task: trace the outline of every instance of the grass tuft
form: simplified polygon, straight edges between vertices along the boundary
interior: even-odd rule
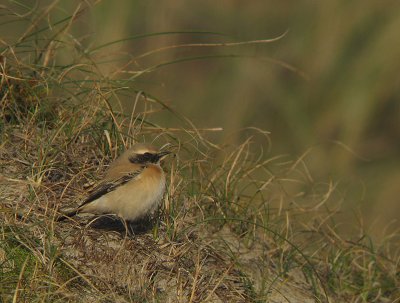
[[[399,286],[398,253],[388,250],[385,243],[377,248],[363,232],[357,240],[348,240],[341,237],[334,219],[340,211],[342,200],[334,182],[317,181],[308,169],[304,155],[296,159],[273,157],[268,152],[269,142],[268,133],[258,129],[247,129],[248,137],[240,145],[216,144],[209,138],[209,134],[220,129],[201,129],[166,103],[138,89],[135,85],[139,74],[124,79],[118,70],[110,77],[104,75],[95,56],[105,45],[86,52],[79,39],[71,34],[74,25],[89,7],[80,4],[71,15],[52,23],[50,17],[56,6],[55,2],[43,9],[28,9],[34,18],[20,37],[2,48],[0,93],[1,111],[0,195],[1,199],[0,292],[1,301],[28,302],[44,301],[59,302],[275,302],[394,302],[400,298]],[[98,221],[108,218],[83,219],[62,224],[53,222],[59,208],[77,204],[84,197],[86,189],[100,178],[111,161],[125,148],[138,141],[153,142],[160,146],[166,145],[178,155],[166,165],[168,188],[163,206],[152,231],[129,238],[117,229],[106,230],[99,228]],[[160,115],[168,117],[174,126],[167,127],[157,122]],[[265,145],[260,148],[252,143],[255,136],[265,137]],[[62,64],[64,53],[71,54],[71,60]],[[13,17],[16,23],[23,15],[15,13]]]

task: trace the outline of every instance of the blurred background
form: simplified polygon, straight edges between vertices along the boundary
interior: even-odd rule
[[[144,1],[120,0],[93,2],[72,30],[82,48],[91,50],[103,74],[112,77],[132,74],[136,87],[155,96],[193,121],[198,128],[222,127],[223,131],[210,134],[216,143],[241,141],[247,134],[244,128],[255,127],[270,131],[271,145],[266,157],[285,154],[295,159],[307,152],[304,159],[315,180],[338,182],[346,196],[346,208],[360,215],[358,224],[362,225],[378,239],[387,226],[399,227],[400,207],[400,3],[396,1],[253,1],[249,2],[234,0],[208,1],[179,0],[171,1]],[[276,42],[206,47],[202,46],[172,47],[184,44],[229,43],[275,38],[285,34]],[[57,1],[55,20],[72,13],[80,1]],[[160,115],[157,123],[169,127],[179,126],[167,115]],[[170,33],[140,38],[134,36],[162,32]],[[149,68],[151,72],[139,75],[134,73]],[[36,5],[46,5],[55,1],[38,1]],[[70,53],[59,61],[71,58]]]

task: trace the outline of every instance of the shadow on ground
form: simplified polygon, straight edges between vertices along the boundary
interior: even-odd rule
[[[114,231],[120,233],[123,237],[128,231],[128,235],[133,236],[137,235],[141,235],[150,231],[153,227],[155,223],[153,219],[149,218],[146,218],[132,222],[125,222],[117,216],[110,215],[105,216],[100,216],[96,218],[89,224],[91,228],[99,230],[108,231]]]

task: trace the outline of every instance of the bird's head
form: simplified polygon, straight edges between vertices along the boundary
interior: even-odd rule
[[[166,151],[160,151],[152,145],[143,143],[138,143],[134,145],[128,150],[129,156],[128,158],[131,163],[140,164],[154,163],[158,163],[162,160],[169,154],[172,152]]]

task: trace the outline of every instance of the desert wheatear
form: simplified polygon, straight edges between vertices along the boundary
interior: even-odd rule
[[[165,175],[160,165],[160,161],[171,152],[165,151],[160,151],[148,144],[138,143],[127,150],[111,164],[106,172],[104,179],[92,190],[89,192],[88,196],[79,207],[61,216],[56,220],[61,221],[66,218],[81,213],[104,214],[115,214],[127,221],[131,222],[140,219],[153,212],[157,207],[163,195],[165,188]]]

